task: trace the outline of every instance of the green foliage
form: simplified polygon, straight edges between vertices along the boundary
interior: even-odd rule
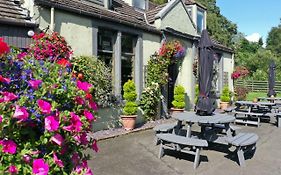
[[[216,0],[197,0],[195,1],[201,4],[207,8],[207,29],[210,35],[218,41],[223,44],[227,46],[231,46],[232,42],[232,39],[237,32],[237,25],[233,23],[225,17],[224,16],[220,14],[220,10],[219,7],[216,6]]]
[[[172,104],[175,108],[179,109],[183,109],[185,106],[185,90],[183,86],[179,85],[177,85],[174,90],[174,101],[173,99]]]
[[[225,86],[223,89],[222,94],[220,98],[221,101],[224,102],[230,102],[231,98],[230,94],[231,94],[229,90],[228,86]]]
[[[199,88],[199,85],[197,83],[195,86],[195,103],[197,103],[199,95],[199,90],[200,92]]]
[[[168,2],[168,0],[149,0],[152,2],[156,4],[159,4],[160,5]]]
[[[79,57],[75,57],[71,60],[74,67],[74,76],[82,80],[84,80],[92,84],[94,88],[92,94],[95,100],[98,104],[99,106],[103,107],[112,105],[112,97],[114,96],[112,93],[112,82],[111,69],[102,61],[94,57],[90,56],[81,56]]]
[[[266,41],[267,45],[266,48],[270,50],[275,54],[280,56],[281,54],[281,41],[280,43],[281,39],[281,24],[279,24],[278,27],[273,27],[268,34],[267,40]]]
[[[159,84],[157,83],[152,83],[150,86],[145,88],[141,95],[140,106],[144,113],[144,117],[147,121],[154,120],[155,120],[156,115],[157,111],[157,106],[159,102],[161,93],[160,92]]]
[[[136,102],[136,98],[137,96],[135,84],[132,80],[128,80],[123,86],[124,93],[123,97],[125,101],[125,105],[123,109],[123,113],[126,115],[133,115],[137,114],[137,110],[138,106]]]
[[[234,92],[235,90],[235,100],[245,100],[247,95],[249,91],[246,87],[238,86],[236,86]]]

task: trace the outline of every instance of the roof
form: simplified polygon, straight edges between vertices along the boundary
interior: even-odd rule
[[[148,23],[152,24],[153,22],[154,24],[156,14],[157,14],[168,4],[167,3],[157,6],[154,8],[146,12],[147,19]]]
[[[121,0],[113,0],[112,3],[112,9],[107,9],[101,6],[98,6],[94,3],[88,2],[90,1],[80,0],[35,0],[35,3],[41,5],[51,7],[55,7],[55,8],[76,13],[101,19],[109,21],[123,24],[134,27],[153,32],[160,33],[160,30],[156,29],[155,27],[150,25],[147,23],[143,12],[138,11],[123,1]]]
[[[21,5],[14,2],[16,1],[12,0],[0,0],[0,23],[11,24],[16,25],[27,26],[31,27],[36,26],[35,22],[31,21],[28,10],[25,9],[19,6]]]
[[[184,1],[185,5],[196,5],[206,10],[207,8],[201,4],[197,2],[194,0],[186,0]]]
[[[232,53],[234,53],[234,50],[220,43],[216,40],[212,38],[211,39],[214,44],[214,48],[220,50]]]

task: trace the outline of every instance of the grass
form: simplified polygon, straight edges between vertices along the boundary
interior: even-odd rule
[[[260,97],[267,97],[267,92],[249,92],[247,95],[246,99],[247,101],[251,101],[255,98]],[[277,94],[277,97],[281,97],[281,94]]]

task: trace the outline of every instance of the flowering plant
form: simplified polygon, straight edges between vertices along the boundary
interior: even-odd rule
[[[177,59],[183,58],[185,55],[185,50],[184,48],[179,41],[175,40],[174,41],[166,42],[168,43],[164,42],[159,50],[158,54],[160,55],[158,56],[166,57],[172,59],[174,58]]]
[[[91,95],[92,85],[72,77],[72,70],[70,62],[66,59],[60,57],[66,55],[55,56],[59,59],[55,64],[53,59],[46,59],[42,57],[36,57],[39,55],[43,56],[45,54],[36,53],[37,56],[29,53],[21,57],[20,59],[10,52],[0,64],[0,153],[0,174],[34,174],[38,175],[57,174],[93,174],[87,164],[89,156],[81,151],[90,148],[98,152],[96,141],[87,135],[91,130],[91,124],[95,119],[95,113],[97,110],[97,106]],[[56,55],[54,52],[49,55]]]
[[[234,69],[236,70],[231,74],[231,78],[235,80],[235,79],[242,78],[248,75],[249,74],[249,70],[245,67],[243,66],[238,66]]]

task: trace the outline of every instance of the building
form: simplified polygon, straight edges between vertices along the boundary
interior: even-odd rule
[[[194,60],[198,57],[197,46],[201,31],[206,28],[206,8],[192,0],[173,0],[163,5],[157,6],[146,0],[25,0],[23,7],[29,9],[31,18],[38,24],[39,29],[59,32],[68,42],[72,46],[75,55],[96,55],[103,60],[110,66],[112,66],[113,76],[112,82],[115,95],[121,95],[121,88],[124,82],[132,78],[136,84],[138,95],[140,95],[144,86],[145,69],[150,56],[158,50],[163,39],[171,40],[176,39],[181,41],[187,51],[180,70],[172,76],[172,86],[167,89],[171,95],[174,84],[180,84],[185,87],[186,93],[189,98],[189,107],[193,107],[194,101],[196,79],[193,74],[193,66]],[[221,91],[223,86],[227,84],[233,89],[231,77],[234,63],[232,50],[216,42],[215,43],[215,48],[218,55],[217,68],[218,74],[217,87],[217,91]],[[170,95],[168,95],[168,101],[172,100]]]
[[[20,2],[16,0],[0,0],[0,37],[4,39],[4,41],[11,45],[21,48],[25,48],[29,45],[31,40],[30,36],[28,36],[28,31],[32,32],[35,28],[37,24],[33,21],[29,15],[29,11],[28,10],[21,7]]]

